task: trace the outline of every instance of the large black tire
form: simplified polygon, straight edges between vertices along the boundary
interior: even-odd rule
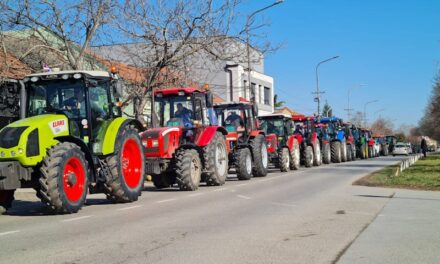
[[[348,144],[346,145],[347,159],[346,161],[352,161],[352,155],[351,146],[352,145]]]
[[[200,184],[201,178],[202,165],[199,154],[195,149],[182,149],[177,152],[176,157],[176,180],[179,187],[181,191],[192,191],[197,190]]]
[[[300,147],[296,138],[293,141],[293,145],[290,151],[290,169],[293,170],[298,170],[300,167],[301,155],[300,151]]]
[[[316,141],[313,146],[314,157],[313,164],[315,166],[320,166],[322,163],[322,157],[320,145],[319,141],[316,140]]]
[[[326,164],[330,164],[331,160],[331,153],[330,144],[328,143],[323,145],[323,163]]]
[[[217,132],[215,136],[208,146],[204,147],[203,154],[204,167],[207,172],[203,173],[202,177],[205,179],[208,186],[219,186],[224,184],[226,180],[228,172],[228,155],[226,151],[226,143],[224,135],[220,132]]]
[[[312,146],[307,146],[304,153],[305,157],[304,161],[305,167],[307,167],[308,168],[313,166],[314,157],[313,148]]]
[[[331,142],[331,159],[333,163],[340,163],[341,161],[341,143],[338,141],[335,141]]]
[[[383,145],[383,156],[388,156],[389,154],[389,149],[388,145]]]
[[[356,147],[354,143],[351,145],[350,144],[351,148],[351,152],[352,154],[351,153],[352,157],[352,161],[355,161],[357,158]]]
[[[12,207],[12,203],[14,199],[14,194],[15,190],[0,190],[0,214],[2,214]]]
[[[253,161],[253,165],[252,172],[254,177],[263,177],[267,175],[268,171],[268,159],[267,144],[264,136],[260,134],[251,140],[251,145]]]
[[[367,150],[366,152],[367,148],[366,144],[362,144],[360,148],[360,158],[363,159],[367,159],[368,157]]]
[[[57,144],[48,150],[40,168],[39,188],[39,193],[37,196],[41,197],[41,201],[50,207],[55,213],[75,213],[82,208],[86,198],[88,187],[89,166],[84,154],[78,145],[68,142],[65,142]]]
[[[340,141],[341,153],[341,162],[346,162],[347,160],[347,146],[345,140],[341,142]]]
[[[159,189],[167,188],[171,186],[175,183],[175,177],[174,177],[168,173],[165,173],[161,175],[153,175],[152,178],[153,183],[156,188]]]
[[[235,155],[235,166],[237,177],[240,180],[248,180],[252,178],[252,156],[250,150],[247,148],[241,148],[243,149],[239,149],[234,153]]]
[[[144,186],[145,174],[145,160],[143,152],[143,147],[140,140],[137,129],[130,126],[120,127],[115,144],[114,153],[108,156],[106,159],[110,172],[111,176],[105,184],[105,194],[110,201],[122,203],[136,201],[141,194]]]
[[[279,152],[279,167],[281,172],[285,172],[289,171],[290,167],[290,155],[289,151],[287,147],[283,147]]]

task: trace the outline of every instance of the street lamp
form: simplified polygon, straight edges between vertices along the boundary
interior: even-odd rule
[[[376,111],[375,111],[374,115],[376,119],[377,114],[384,111],[385,110],[387,109],[385,108],[381,108],[383,109],[380,109]]]
[[[247,49],[247,54],[248,74],[248,83],[249,89],[251,93],[251,102],[255,102],[255,92],[254,88],[251,88],[251,76],[250,78],[251,72],[250,51],[250,30],[249,28],[251,19],[258,13],[268,9],[276,5],[280,4],[284,2],[284,0],[277,0],[277,1],[265,7],[255,11],[249,15],[247,17],[246,24],[245,28],[246,28],[247,37],[246,41]]]
[[[364,127],[368,126],[367,125],[367,123],[366,120],[367,122],[366,115],[366,106],[369,104],[374,103],[380,101],[376,99],[377,100],[373,100],[365,103],[364,106]]]
[[[359,88],[367,86],[367,84],[360,84],[356,86],[355,86],[348,90],[348,102],[347,109],[345,109],[347,112],[347,121],[350,121],[352,108],[350,108],[350,99],[351,91],[354,90],[354,89],[359,87]]]
[[[329,58],[318,63],[315,70],[316,76],[316,90],[315,94],[316,94],[315,100],[317,103],[317,114],[320,115],[320,95],[324,92],[320,92],[319,87],[318,69],[321,64],[328,62],[335,59],[339,58],[341,56],[336,56]]]

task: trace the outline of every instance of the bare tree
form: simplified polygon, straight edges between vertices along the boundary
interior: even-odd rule
[[[440,74],[436,79],[434,84],[431,97],[425,110],[425,114],[419,123],[422,134],[426,135],[436,140],[440,140],[440,126],[438,125],[440,118]]]
[[[125,45],[125,50],[121,51],[130,59],[129,63],[145,70],[145,77],[142,84],[137,85],[137,89],[133,89],[129,96],[140,98],[139,103],[136,107],[138,113],[142,113],[145,106],[150,100],[149,94],[154,89],[164,88],[173,85],[187,85],[194,80],[191,68],[196,67],[206,67],[206,65],[198,65],[203,59],[208,57],[213,60],[236,61],[245,61],[245,54],[246,46],[243,41],[249,30],[259,28],[240,26],[236,20],[238,7],[240,0],[205,1],[185,0],[168,1],[162,0],[153,1],[133,0],[128,0],[121,6],[117,28],[122,31],[129,41],[136,44]],[[251,57],[256,60],[257,55],[264,54],[256,50],[255,45]],[[240,28],[247,28],[241,31]]]
[[[371,130],[372,130],[374,134],[387,135],[392,135],[393,133],[393,128],[394,126],[392,121],[381,117],[377,119],[371,124]]]
[[[363,113],[359,111],[357,111],[351,118],[349,121],[353,124],[357,126],[358,127],[362,127],[363,125]]]
[[[112,11],[116,4],[110,0],[91,0],[69,1],[45,0],[36,1],[22,0],[18,1],[14,0],[2,0],[0,3],[0,23],[2,23],[4,28],[12,30],[21,30],[18,34],[11,33],[5,34],[4,38],[10,38],[10,46],[13,51],[18,51],[14,45],[17,44],[17,39],[23,38],[33,44],[20,50],[19,59],[23,59],[28,56],[35,53],[43,52],[43,58],[45,53],[49,52],[56,55],[58,61],[63,61],[66,68],[77,69],[82,69],[84,66],[84,59],[87,55],[89,46],[96,37],[101,29],[113,19]]]

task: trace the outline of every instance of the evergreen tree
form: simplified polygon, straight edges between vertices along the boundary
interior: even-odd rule
[[[322,116],[325,117],[329,117],[333,116],[332,109],[332,107],[328,104],[327,100],[323,108],[322,112]]]

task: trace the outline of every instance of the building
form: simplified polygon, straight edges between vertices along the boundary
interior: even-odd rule
[[[215,94],[218,101],[229,102],[237,102],[241,99],[251,100],[251,89],[255,91],[255,99],[258,105],[259,114],[266,114],[274,112],[274,81],[272,77],[264,74],[264,55],[254,49],[251,49],[249,59],[251,63],[250,79],[248,75],[248,67],[247,56],[238,56],[234,59],[226,60],[219,59],[201,52],[192,55],[187,61],[187,65],[185,74],[187,78],[200,85],[209,84],[212,92]],[[91,48],[92,52],[107,59],[138,67],[146,67],[141,54],[143,53],[147,54],[148,50],[144,44],[122,44],[118,45],[96,46]],[[229,50],[233,50],[229,56],[224,57],[234,57],[233,55],[238,49],[245,50],[245,44],[237,42],[233,45],[230,45]]]

